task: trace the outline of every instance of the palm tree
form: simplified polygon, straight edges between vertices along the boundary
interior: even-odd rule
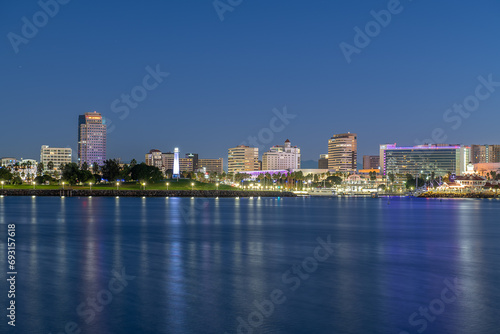
[[[94,174],[98,174],[99,172],[99,166],[96,161],[95,163],[94,161],[93,167],[92,165],[93,172]]]
[[[44,164],[41,162],[40,162],[37,167],[37,172],[39,176],[42,176],[44,169]]]
[[[392,186],[395,179],[395,175],[393,173],[389,173],[388,176],[389,180],[391,183],[391,192],[392,190]]]

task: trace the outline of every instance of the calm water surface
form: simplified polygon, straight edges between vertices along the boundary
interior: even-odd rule
[[[4,275],[7,271],[6,238],[7,224],[16,223],[18,281],[16,285],[17,325],[15,330],[6,325],[7,285],[4,279],[0,285],[3,312],[0,333],[132,333],[260,333],[500,333],[500,200],[437,200],[394,198],[388,203],[387,199],[355,198],[348,199],[308,198],[231,199],[147,198],[56,198],[6,197],[0,199],[0,262]],[[123,272],[127,277],[116,280]]]

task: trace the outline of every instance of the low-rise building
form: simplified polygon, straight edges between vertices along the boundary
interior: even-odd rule
[[[0,159],[0,166],[3,167],[10,167],[16,165],[17,161],[17,159],[15,158],[5,157]]]

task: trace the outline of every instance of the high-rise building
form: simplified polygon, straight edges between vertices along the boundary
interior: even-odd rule
[[[320,157],[318,161],[318,169],[328,169],[328,154],[320,154]]]
[[[328,169],[343,172],[356,172],[357,168],[357,135],[354,133],[347,132],[349,133],[337,134],[333,135],[331,139],[328,142]]]
[[[363,158],[363,169],[379,169],[380,165],[380,156],[376,155],[375,156],[371,155],[364,155]]]
[[[52,162],[53,166],[53,170],[58,171],[60,170],[61,165],[67,164],[72,162],[72,148],[60,148],[50,147],[46,145],[41,146],[40,161],[43,165],[45,171],[49,171],[49,163]]]
[[[101,114],[96,112],[88,113],[79,116],[78,127],[78,162],[81,167],[85,162],[90,167],[97,163],[98,165],[102,165],[106,159],[106,133],[107,129]]]
[[[268,152],[263,153],[262,160],[262,170],[281,170],[296,169],[300,169],[301,161],[301,157],[300,148],[295,146],[291,146],[291,142],[287,139],[283,145],[278,145],[271,147]]]
[[[470,158],[470,147],[462,146],[422,145],[410,147],[399,147],[394,144],[388,144],[380,146],[381,175],[386,175],[390,173],[402,175],[410,174],[414,176],[420,174],[424,174],[429,175],[433,173],[437,176],[443,176],[450,172],[459,175],[466,171]]]
[[[258,148],[241,145],[236,147],[228,149],[228,172],[254,171],[259,170]]]
[[[500,145],[471,145],[471,161],[473,164],[480,163],[500,163]]]
[[[198,169],[205,169],[207,173],[217,172],[218,174],[222,174],[223,170],[223,158],[218,158],[220,159],[199,159],[198,162]]]

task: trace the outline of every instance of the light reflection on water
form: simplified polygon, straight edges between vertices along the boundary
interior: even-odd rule
[[[400,199],[338,198],[242,198],[238,199],[144,198],[82,198],[0,197],[0,224],[5,231],[8,223],[17,223],[18,306],[18,331],[23,332],[61,333],[69,320],[78,323],[84,333],[125,333],[144,332],[167,333],[235,333],[238,325],[237,317],[247,318],[256,309],[252,302],[268,299],[272,289],[282,289],[288,299],[254,332],[295,333],[381,333],[418,332],[408,322],[408,316],[440,295],[445,278],[459,277],[465,294],[428,325],[424,333],[494,333],[500,326],[499,273],[500,249],[499,201]],[[318,237],[325,239],[329,236],[340,246],[328,261],[321,264],[293,293],[282,279],[283,273],[313,253]],[[106,287],[114,271],[124,267],[127,273],[137,277],[88,324],[76,312],[76,307]],[[6,269],[5,240],[1,240],[0,265]]]

